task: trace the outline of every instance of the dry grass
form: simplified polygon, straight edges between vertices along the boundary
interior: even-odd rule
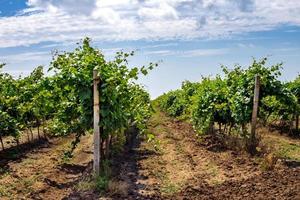
[[[293,160],[300,161],[300,141],[296,139],[292,139],[288,137],[279,134],[275,132],[273,133],[267,132],[265,129],[262,138],[261,147],[265,153],[269,154],[273,154],[277,157],[281,159],[288,159]]]
[[[109,180],[108,186],[108,190],[111,195],[119,195],[123,197],[127,197],[128,196],[128,192],[129,186],[126,182],[122,181],[117,181],[111,180],[110,182]]]

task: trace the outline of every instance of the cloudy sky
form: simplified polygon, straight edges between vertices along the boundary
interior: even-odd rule
[[[94,46],[100,48],[109,60],[117,50],[137,50],[136,56],[130,60],[132,66],[147,64],[152,61],[164,61],[149,76],[141,79],[153,98],[169,90],[180,87],[182,81],[186,80],[197,81],[201,76],[214,75],[220,72],[220,64],[231,66],[237,63],[245,66],[251,62],[252,57],[259,58],[269,55],[270,63],[274,64],[282,61],[284,65],[282,80],[290,80],[295,78],[300,71],[300,0],[294,0],[138,0],[0,0],[0,62],[8,63],[4,70],[14,75],[27,74],[38,65],[48,66],[52,50],[72,50],[80,39],[86,36],[92,38]]]

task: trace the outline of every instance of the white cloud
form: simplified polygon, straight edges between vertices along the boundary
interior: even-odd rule
[[[31,7],[18,13],[18,15],[11,17],[0,17],[0,47],[7,47],[24,46],[48,41],[53,42],[70,42],[77,41],[86,36],[92,37],[96,41],[152,40],[162,40],[177,39],[188,40],[196,38],[213,38],[226,37],[237,34],[255,31],[269,30],[281,25],[286,24],[300,26],[300,1],[296,0],[275,0],[271,1],[265,0],[83,0],[79,1],[67,0],[29,0],[27,4]]]
[[[49,52],[29,52],[27,53],[22,53],[10,55],[2,56],[0,56],[0,62],[11,64],[18,64],[26,62],[36,62],[34,61],[44,62],[45,60],[49,60],[51,57],[51,53]]]
[[[177,43],[171,42],[173,43],[163,43],[159,44],[149,45],[143,46],[144,49],[152,48],[167,47],[171,47],[178,46],[178,43]]]
[[[223,55],[227,53],[228,53],[228,49],[222,48],[220,49],[197,49],[181,51],[175,50],[163,50],[149,51],[145,51],[144,54],[147,55],[152,55],[169,56],[173,56],[175,55],[179,57],[191,57],[210,56]]]
[[[163,2],[153,7],[143,7],[138,10],[138,16],[148,19],[159,19],[163,18],[170,19],[178,19],[178,14],[176,10],[172,6],[165,2]]]
[[[255,46],[255,45],[251,43],[238,43],[237,46],[241,48],[246,48],[247,49],[256,47]]]

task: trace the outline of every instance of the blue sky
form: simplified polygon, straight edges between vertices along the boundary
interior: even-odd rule
[[[131,66],[142,65],[152,61],[164,61],[148,76],[143,78],[139,81],[148,89],[153,98],[167,91],[180,87],[182,80],[198,81],[202,75],[206,76],[221,73],[220,64],[230,66],[238,63],[244,66],[250,65],[252,57],[259,58],[269,55],[270,65],[282,61],[284,65],[282,80],[287,81],[295,78],[300,72],[300,1],[296,0],[287,1],[283,0],[161,0],[83,0],[79,1],[63,0],[0,0],[0,62],[8,63],[4,70],[14,75],[27,74],[35,67],[39,65],[48,66],[51,59],[51,52],[56,49],[60,51],[73,49],[78,41],[87,35],[93,39],[93,45],[103,50],[109,60],[117,50],[137,50],[136,55],[130,62]]]

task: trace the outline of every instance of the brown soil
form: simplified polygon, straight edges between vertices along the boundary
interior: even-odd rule
[[[266,171],[262,165],[262,157],[251,157],[244,153],[220,148],[209,140],[201,141],[196,137],[192,127],[187,123],[170,118],[160,112],[156,112],[149,122],[149,131],[156,136],[156,140],[149,143],[138,137],[133,137],[128,142],[123,153],[118,156],[113,157],[112,164],[113,174],[107,192],[100,194],[91,190],[80,191],[76,185],[91,173],[90,162],[92,158],[92,137],[85,137],[75,153],[75,157],[68,163],[62,163],[61,158],[63,151],[69,144],[71,138],[55,139],[26,154],[21,158],[7,163],[6,172],[0,172],[0,199],[70,199],[74,200],[85,199],[184,199],[276,199],[282,200],[287,199],[300,200],[300,167],[288,167],[278,162],[273,170]],[[294,143],[290,139],[287,144]],[[299,140],[295,140],[298,145]]]
[[[120,195],[110,195],[109,191],[104,199],[278,199],[282,200],[287,199],[300,199],[300,168],[290,168],[278,163],[272,171],[264,171],[261,166],[261,158],[251,157],[246,154],[222,149],[217,149],[213,148],[204,141],[199,141],[196,136],[191,126],[187,123],[172,119],[166,116],[159,111],[151,120],[149,126],[149,131],[155,135],[160,142],[156,142],[156,148],[151,144],[142,141],[140,145],[136,144],[132,151],[128,153],[118,163],[121,167],[118,179],[128,185],[128,195],[124,196]]]
[[[15,159],[10,161],[6,159],[6,163],[5,167],[2,165],[2,171],[0,174],[0,200],[13,199],[61,199],[69,194],[84,170],[91,161],[92,157],[91,147],[92,137],[88,136],[83,137],[81,143],[75,153],[75,157],[67,162],[62,161],[64,150],[68,149],[68,147],[73,138],[72,136],[64,138],[55,138],[41,144],[37,145],[35,149],[27,149],[26,153],[22,152],[16,152]],[[1,164],[3,164],[3,158],[1,158]]]
[[[18,139],[19,144],[21,147],[22,148],[28,144],[35,144],[38,142],[36,141],[42,140],[46,138],[45,134],[43,132],[42,128],[40,128],[40,135],[39,137],[37,128],[33,128],[32,131],[32,135],[29,130],[27,130],[23,132],[22,133]],[[12,149],[17,148],[17,142],[15,138],[11,136],[6,136],[2,138],[3,140],[4,148],[5,150],[3,151],[8,151]],[[0,154],[2,150],[3,152],[2,146],[0,148]]]

